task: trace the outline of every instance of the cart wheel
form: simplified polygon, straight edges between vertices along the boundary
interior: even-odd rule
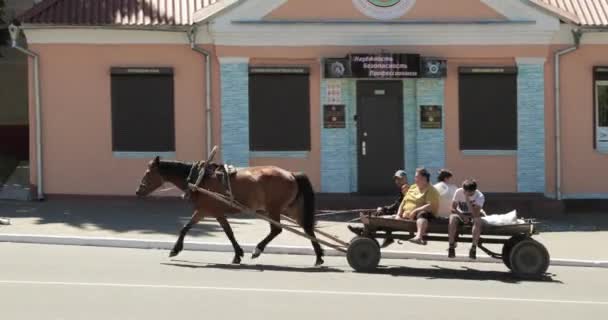
[[[502,259],[504,263],[507,268],[511,269],[510,255],[513,248],[516,244],[528,238],[527,236],[523,235],[515,235],[508,239],[506,243],[504,243],[502,250]]]
[[[510,263],[512,272],[518,276],[524,278],[537,278],[544,274],[548,269],[550,261],[550,257],[546,248],[540,243],[532,239],[525,239],[516,244],[511,250],[510,257]]]
[[[357,237],[351,241],[347,251],[347,260],[350,266],[357,272],[370,272],[375,270],[379,263],[381,255],[380,248],[375,240],[367,237]]]

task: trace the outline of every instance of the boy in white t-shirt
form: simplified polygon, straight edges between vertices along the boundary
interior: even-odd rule
[[[463,183],[462,187],[455,192],[452,204],[452,213],[449,220],[449,241],[448,258],[454,258],[456,245],[455,241],[459,224],[473,224],[472,233],[472,245],[469,252],[469,257],[476,260],[476,249],[481,234],[482,222],[482,210],[485,200],[484,194],[477,189],[477,184],[475,180],[466,179]]]
[[[440,201],[438,213],[437,217],[448,219],[451,214],[452,204],[453,198],[455,193],[458,188],[457,186],[451,183],[453,178],[453,174],[449,170],[445,169],[441,169],[438,173],[438,177],[437,178],[438,182],[434,186],[439,193],[440,197]]]

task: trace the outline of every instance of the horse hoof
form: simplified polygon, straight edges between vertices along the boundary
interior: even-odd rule
[[[316,263],[315,261],[315,266],[317,266],[317,267],[322,265],[324,262],[325,261],[321,258],[317,258]]]
[[[257,258],[261,255],[262,251],[258,248],[255,248],[255,249],[252,255],[252,259],[256,259]]]
[[[241,262],[241,258],[237,256],[233,259],[232,264],[240,264]]]
[[[174,257],[178,255],[179,253],[179,251],[171,251],[169,255],[169,257]]]

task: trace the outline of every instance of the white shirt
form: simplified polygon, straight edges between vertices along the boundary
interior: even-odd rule
[[[472,213],[466,202],[466,199],[463,188],[458,188],[455,193],[453,200],[458,203],[457,208],[459,212],[464,213]],[[470,197],[471,204],[473,204],[482,208],[485,202],[485,196],[478,190],[476,190],[472,197]]]
[[[451,210],[453,198],[456,191],[458,189],[456,185],[450,184],[449,185],[444,182],[439,182],[434,185],[440,196],[440,201],[438,213],[438,217],[447,217],[451,214]]]

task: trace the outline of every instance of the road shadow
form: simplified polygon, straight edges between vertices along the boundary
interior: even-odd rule
[[[556,215],[553,217],[544,217],[536,219],[539,223],[537,228],[541,233],[546,232],[595,232],[608,231],[608,214],[605,212],[597,212],[595,213],[582,213],[570,214]]]
[[[555,274],[546,274],[534,279],[523,279],[507,271],[491,271],[481,270],[464,266],[457,268],[448,268],[437,265],[433,265],[429,268],[416,268],[400,266],[380,266],[375,273],[388,275],[396,277],[418,277],[430,280],[452,279],[459,280],[486,281],[495,281],[514,284],[525,282],[539,282],[563,284],[562,281],[554,279]]]
[[[554,279],[555,274],[546,274],[536,279],[523,279],[516,276],[510,272],[498,271],[488,271],[476,269],[464,266],[460,268],[448,268],[436,265],[433,265],[427,268],[416,268],[400,266],[379,266],[377,270],[368,274],[375,275],[384,275],[396,277],[415,277],[424,278],[430,280],[441,280],[446,279],[480,281],[495,281],[505,283],[516,284],[527,282],[565,284],[560,280]],[[171,260],[171,262],[160,263],[163,265],[182,268],[201,269],[216,269],[242,271],[257,271],[261,272],[268,271],[312,273],[357,273],[354,271],[341,269],[327,266],[317,267],[301,267],[259,264],[238,264],[206,263],[184,260]]]
[[[0,216],[11,219],[28,218],[34,219],[34,224],[38,225],[57,224],[88,230],[92,227],[117,232],[127,232],[134,231],[146,234],[178,235],[181,228],[189,221],[193,211],[193,207],[189,202],[175,198],[164,199],[158,198],[137,199],[133,198],[74,198],[51,199],[43,202],[0,201]],[[190,230],[189,235],[210,235],[216,233],[223,233],[223,230],[214,218],[206,218]],[[238,237],[240,226],[247,226],[248,216],[239,214],[229,216],[229,222],[233,228],[234,232]]]
[[[314,273],[345,273],[346,271],[341,269],[324,266],[318,267],[310,266],[312,267],[301,267],[260,264],[233,264],[211,263],[202,263],[184,260],[172,260],[169,262],[160,264],[164,265],[183,268],[200,269],[212,269],[233,270],[256,271],[263,272],[268,271],[291,272]]]

